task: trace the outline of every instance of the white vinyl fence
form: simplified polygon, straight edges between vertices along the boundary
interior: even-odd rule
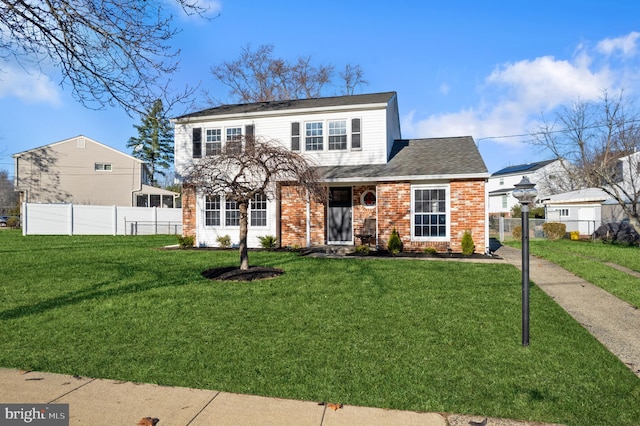
[[[178,208],[136,207],[102,206],[65,204],[43,204],[23,203],[22,218],[22,235],[132,235],[173,234],[178,235],[182,233],[182,209]]]

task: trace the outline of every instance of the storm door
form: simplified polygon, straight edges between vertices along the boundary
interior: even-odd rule
[[[352,221],[352,187],[329,187],[329,193],[328,216],[328,243],[333,244],[350,244],[353,242]]]

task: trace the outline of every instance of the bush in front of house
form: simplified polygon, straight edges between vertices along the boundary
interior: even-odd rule
[[[264,249],[275,249],[277,246],[277,239],[275,236],[269,235],[265,235],[267,236],[259,236],[258,238],[260,242],[261,247]]]
[[[428,255],[433,255],[437,254],[438,251],[437,250],[435,247],[427,247],[423,249],[423,254]]]
[[[548,222],[543,224],[543,230],[548,240],[558,240],[564,238],[566,234],[566,224],[562,223],[552,222]]]
[[[473,254],[475,250],[475,245],[471,234],[469,231],[465,231],[462,238],[461,242],[462,254],[466,256],[469,256]]]
[[[360,245],[355,247],[355,253],[359,255],[368,255],[370,252],[370,248],[366,245]]]
[[[177,234],[178,243],[180,248],[182,249],[189,248],[194,246],[195,238],[195,236],[191,235],[184,236],[178,235]]]
[[[394,254],[394,255],[399,253],[402,252],[403,248],[403,244],[399,235],[395,226],[387,244],[387,248],[390,253]]]
[[[216,238],[216,242],[220,245],[218,246],[222,248],[227,248],[231,247],[231,238],[229,235],[225,235],[223,236],[219,236]]]

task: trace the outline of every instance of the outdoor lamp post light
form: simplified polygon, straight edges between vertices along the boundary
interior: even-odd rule
[[[522,346],[529,346],[529,219],[529,204],[533,203],[537,195],[537,191],[534,184],[531,183],[525,175],[520,182],[514,186],[513,196],[519,201],[522,206],[521,212],[522,234]]]

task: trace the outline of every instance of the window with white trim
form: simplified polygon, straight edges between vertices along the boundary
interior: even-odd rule
[[[95,163],[95,171],[112,171],[112,164],[108,163]]]
[[[449,205],[448,194],[449,190],[447,186],[420,185],[412,187],[412,237],[418,240],[446,240],[449,236]]]
[[[239,127],[226,128],[226,138],[227,150],[231,150],[236,153],[240,153],[242,149],[242,129],[243,128]]]
[[[225,226],[240,226],[240,212],[238,203],[230,200],[225,200]]]
[[[347,128],[345,119],[338,121],[328,121],[328,150],[347,150]]]
[[[266,195],[262,194],[257,194],[251,202],[250,205],[250,226],[267,226],[267,199]]]
[[[207,195],[205,198],[205,226],[220,226],[221,220],[221,201],[219,195]]]
[[[352,150],[361,150],[361,118],[353,118],[351,121],[351,146]]]
[[[559,216],[562,217],[569,217],[569,209],[567,208],[562,208],[560,209],[559,210]]]
[[[220,155],[222,148],[221,129],[206,129],[205,150],[205,155],[207,156]]]
[[[501,200],[502,198],[502,208],[507,208],[508,206],[508,199],[507,195],[502,195]]]
[[[309,122],[305,124],[305,149],[308,151],[321,151],[324,149],[323,140],[323,122]]]

